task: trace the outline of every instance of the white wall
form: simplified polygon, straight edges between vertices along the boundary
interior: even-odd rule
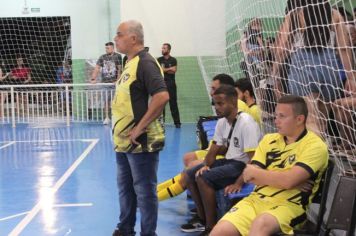
[[[0,11],[0,17],[15,17],[58,16],[70,16],[71,22],[73,59],[90,58],[95,58],[104,53],[104,44],[112,39],[114,35],[116,24],[118,24],[120,19],[119,12],[120,0],[27,0],[27,4],[31,12],[31,8],[40,8],[40,13],[21,14],[24,6],[24,0],[12,0],[10,1],[6,1],[6,4],[1,4]]]
[[[224,55],[225,51],[225,1],[209,0],[121,0],[121,20],[135,19],[139,21],[143,24],[145,35],[145,44],[150,47],[150,52],[156,56],[160,55],[161,44],[167,42],[172,44],[172,55],[177,56],[214,55]]]
[[[96,58],[104,52],[104,44],[108,41],[112,40],[115,34],[116,28],[120,20],[137,19],[143,23],[145,31],[146,45],[150,47],[150,51],[156,56],[160,55],[160,50],[162,43],[167,42],[172,44],[172,54],[176,56],[209,55],[223,55],[225,46],[225,16],[224,1],[208,0],[96,0],[27,0],[27,4],[29,8],[40,8],[40,13],[32,13],[25,15],[21,13],[24,6],[24,0],[11,0],[0,6],[0,17],[25,17],[48,16],[70,16],[71,19],[73,59],[90,58]]]

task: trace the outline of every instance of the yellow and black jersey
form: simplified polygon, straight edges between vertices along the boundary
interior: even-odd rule
[[[143,50],[136,55],[136,56],[126,63],[123,71],[120,77],[116,83],[116,89],[114,98],[112,104],[112,109],[113,139],[116,152],[136,153],[147,152],[153,152],[161,150],[164,145],[164,126],[162,117],[156,119],[146,128],[146,132],[137,139],[140,145],[132,145],[128,137],[129,133],[142,118],[147,111],[151,96],[159,92],[167,90],[163,77],[163,72],[158,63],[149,53]]]
[[[294,166],[298,166],[303,168],[310,173],[310,180],[315,182],[312,192],[303,192],[297,189],[292,189],[288,190],[284,189],[279,189],[268,186],[256,186],[253,194],[258,194],[261,198],[270,197],[279,201],[291,203],[298,205],[304,208],[309,204],[318,188],[321,177],[327,166],[328,160],[328,152],[326,144],[315,134],[313,132],[305,130],[295,142],[287,145],[285,141],[285,137],[277,133],[273,134],[268,134],[264,136],[259,145],[252,160],[252,164],[259,166],[261,168],[273,171],[283,171],[291,169]]]
[[[248,113],[249,109],[249,108],[245,102],[239,99],[237,101],[237,107],[239,112],[243,112]]]
[[[261,112],[259,108],[255,103],[250,106],[249,106],[243,101],[239,99],[238,98],[237,103],[238,111],[240,112],[244,112],[248,114],[260,125],[261,125]]]
[[[248,106],[248,115],[249,113],[260,126],[261,124],[261,111],[259,107],[256,103],[251,104],[253,105]]]

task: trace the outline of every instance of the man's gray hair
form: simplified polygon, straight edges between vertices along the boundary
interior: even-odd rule
[[[143,45],[144,45],[144,36],[143,27],[141,23],[135,20],[129,20],[125,22],[127,24],[128,28],[128,32],[133,34],[137,36],[137,41]]]

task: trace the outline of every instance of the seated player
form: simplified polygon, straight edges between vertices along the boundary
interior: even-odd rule
[[[314,133],[306,129],[306,122],[308,114],[307,106],[303,98],[296,96],[289,95],[282,98],[277,102],[275,123],[279,133],[267,134],[259,144],[251,163],[246,166],[243,173],[244,182],[254,183],[256,186],[255,190],[250,195],[239,202],[227,213],[223,217],[214,228],[211,233],[210,236],[265,235],[272,235],[276,233],[281,232],[288,235],[293,234],[293,229],[304,222],[306,218],[306,211],[319,186],[321,177],[327,166],[328,158],[328,154],[327,145]],[[300,186],[309,182],[313,181],[314,185],[307,192]]]
[[[160,201],[168,199],[176,196],[184,192],[186,188],[186,180],[180,173],[172,178],[161,183],[157,187],[157,194]],[[202,163],[208,151],[209,150],[196,150],[198,151],[190,152],[186,153],[183,158],[183,161],[186,168],[190,168]],[[212,80],[210,93],[211,97],[217,88],[218,89],[221,85],[229,85],[234,86],[235,83],[232,77],[226,74],[217,74]],[[237,103],[237,107],[239,111],[245,112],[249,114],[259,122],[260,118],[253,114],[257,113],[253,111],[253,107],[251,114],[249,108],[243,100],[238,99]],[[217,158],[223,158],[223,155],[218,155]]]
[[[215,192],[231,185],[236,185],[237,190],[241,189],[243,182],[238,179],[245,166],[253,155],[261,136],[260,130],[259,126],[250,115],[242,112],[238,112],[236,105],[237,97],[237,93],[234,87],[227,85],[221,85],[214,93],[213,97],[217,114],[222,117],[218,122],[216,126],[213,141],[203,163],[187,170],[183,173],[187,176],[187,186],[197,207],[198,217],[195,217],[186,224],[181,226],[181,231],[188,232],[202,231],[205,224],[205,230],[202,235],[208,234],[217,221],[216,202],[216,197]],[[225,156],[221,159],[216,159],[217,154]]]
[[[251,81],[249,79],[245,78],[240,78],[242,79],[238,79],[235,83],[235,88],[237,89],[238,95],[238,99],[244,102],[248,107],[248,111],[244,111],[251,115],[258,124],[261,124],[261,111],[259,107],[256,103],[256,101]]]

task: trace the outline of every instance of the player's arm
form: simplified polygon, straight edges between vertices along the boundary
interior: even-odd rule
[[[101,68],[101,66],[97,64],[95,67],[91,77],[91,82],[96,82],[96,80]]]
[[[24,82],[25,84],[29,83],[32,79],[30,70],[27,74],[27,78]]]
[[[4,76],[2,71],[0,68],[0,81],[6,79],[10,74],[11,73],[6,73]]]
[[[238,192],[240,191],[242,187],[245,182],[244,181],[243,175],[241,174],[236,180],[234,184],[229,185],[225,187],[224,192],[225,195]],[[250,159],[251,160],[247,163],[250,163],[252,158],[253,157],[255,152],[253,151],[246,153]]]
[[[204,163],[205,165],[200,169],[196,172],[196,176],[199,176],[203,174],[204,172],[209,170],[211,165],[215,162],[217,154],[218,154],[221,147],[220,145],[217,145],[216,141],[213,141],[210,147],[206,156],[205,157]]]
[[[200,175],[204,172],[209,170],[211,165],[215,162],[216,158],[217,155],[223,153],[223,151],[225,155],[227,148],[224,148],[224,144],[222,120],[220,119],[217,124],[215,128],[214,134],[213,141],[207,154],[204,161],[205,165],[199,170],[196,172],[196,176]]]
[[[164,108],[166,104],[169,100],[169,95],[164,81],[159,68],[155,62],[151,61],[141,61],[141,64],[138,65],[137,72],[137,80],[142,82],[147,90],[147,93],[151,95],[151,99],[148,105],[148,109],[136,126],[132,129],[130,133],[130,137],[131,143],[138,145],[140,144],[136,140],[139,136],[145,132],[149,124],[161,115]]]
[[[350,92],[356,89],[355,86],[356,77],[355,73],[353,69],[353,59],[351,47],[351,42],[349,34],[349,32],[343,19],[341,15],[337,10],[333,10],[332,13],[332,18],[333,24],[336,34],[336,42],[341,61],[346,74],[347,80],[345,83],[345,89]]]
[[[14,72],[12,69],[9,75],[10,79],[18,79],[17,75],[16,77],[13,72]]]
[[[281,92],[282,91],[282,87],[280,79],[278,79],[280,65],[282,64],[289,53],[291,48],[291,43],[293,39],[293,35],[291,32],[291,14],[298,14],[298,12],[292,12],[294,13],[287,14],[281,26],[276,38],[276,41],[272,50],[275,59],[273,63],[272,71],[272,75],[275,79],[275,86],[277,90],[277,92]]]
[[[161,115],[162,112],[165,105],[169,100],[169,95],[167,91],[161,91],[157,93],[156,93],[151,97],[151,101],[148,106],[148,110],[147,111],[143,117],[130,133],[130,138],[131,142],[137,145],[139,145],[139,143],[135,140],[143,133],[144,133],[148,125],[154,120]]]
[[[277,171],[265,170],[258,167],[254,165],[248,164],[245,169],[243,173],[243,177],[245,182],[249,182],[261,186],[267,185],[273,187],[281,189],[292,189],[303,183],[308,180],[311,176],[309,172],[304,168],[300,166],[294,166],[289,170],[281,171]]]
[[[164,72],[168,74],[175,74],[177,70],[177,66],[171,66],[173,67],[165,68],[164,67]]]
[[[166,73],[171,74],[175,74],[177,70],[177,61],[174,57],[172,61],[172,66],[168,68],[166,68]]]
[[[214,135],[212,143],[205,158],[205,164],[208,168],[209,167],[213,164],[215,160],[217,155],[225,155],[227,151],[227,147],[224,146],[224,141],[223,126],[222,119],[219,119],[216,126],[215,127]]]
[[[227,150],[223,146],[217,145],[215,141],[213,141],[209,149],[204,161],[205,165],[209,167],[215,162],[217,154],[218,155],[223,155],[227,152],[223,150]],[[224,154],[220,154],[223,153],[225,153]]]

